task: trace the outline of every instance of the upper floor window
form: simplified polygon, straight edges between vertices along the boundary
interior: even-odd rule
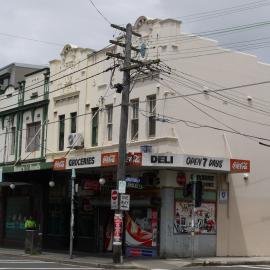
[[[77,127],[77,112],[74,112],[70,114],[70,132],[72,133],[76,133]]]
[[[26,143],[25,150],[26,152],[30,152],[39,151],[40,147],[40,138],[41,122],[35,122],[33,123],[27,124],[26,131]]]
[[[106,106],[107,114],[107,139],[108,141],[112,141],[112,137],[113,123],[113,105],[108,105]]]
[[[134,99],[132,100],[131,101],[131,140],[138,140],[138,136],[139,120],[139,99]]]
[[[97,146],[98,144],[98,132],[99,116],[99,109],[97,108],[93,108],[92,111],[92,146]]]
[[[58,149],[59,151],[63,151],[64,149],[64,145],[65,129],[65,115],[59,115],[59,128],[58,145]]]
[[[15,146],[16,140],[15,142],[16,138],[16,127],[12,127],[11,130],[11,140],[10,151],[10,155],[14,155],[15,153]]]
[[[148,110],[149,114],[148,119],[148,136],[152,136],[151,137],[156,135],[156,95],[152,95],[147,97]]]

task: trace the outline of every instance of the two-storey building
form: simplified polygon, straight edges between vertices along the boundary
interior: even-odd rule
[[[0,117],[1,121],[0,132],[0,140],[1,192],[1,234],[0,232],[1,243],[8,245],[23,245],[24,241],[24,222],[29,215],[33,215],[41,224],[42,218],[41,204],[43,196],[42,190],[43,180],[46,174],[43,170],[50,168],[45,160],[46,146],[47,119],[48,103],[49,103],[48,94],[49,69],[47,67],[31,65],[17,64],[12,64],[7,67],[1,68],[2,90],[0,97]]]
[[[267,87],[268,65],[258,62],[254,56],[220,48],[215,41],[181,33],[181,22],[171,19],[163,20],[140,17],[134,25],[134,30],[142,34],[142,38],[133,38],[134,46],[146,48],[146,56],[138,56],[139,60],[161,59],[161,64],[149,71],[139,70],[132,71],[132,89],[130,93],[130,105],[128,129],[127,177],[127,193],[131,195],[130,210],[125,214],[124,243],[126,256],[191,256],[191,244],[192,204],[188,189],[192,178],[201,183],[202,203],[195,211],[195,234],[194,251],[196,256],[256,255],[269,253],[267,246],[267,237],[259,232],[266,230],[267,222],[262,219],[267,215],[266,203],[269,199],[264,192],[267,178],[267,149],[259,144],[261,137],[267,139],[268,130]],[[118,149],[121,95],[111,86],[122,82],[121,72],[112,68],[117,62],[106,60],[106,51],[122,53],[121,49],[113,46],[97,52],[68,45],[61,52],[61,59],[50,62],[51,75],[64,70],[66,76],[51,85],[52,94],[49,109],[49,120],[52,124],[48,130],[48,143],[52,151],[47,153],[48,161],[55,162],[53,177],[55,185],[49,192],[50,212],[47,219],[50,225],[46,238],[48,246],[55,245],[54,238],[58,239],[59,248],[68,247],[69,223],[69,211],[65,211],[69,202],[69,181],[72,167],[76,169],[77,203],[75,218],[75,249],[99,252],[111,250],[112,239],[113,213],[111,209],[111,191],[116,188],[116,167],[118,160]],[[261,244],[253,245],[255,234]]]

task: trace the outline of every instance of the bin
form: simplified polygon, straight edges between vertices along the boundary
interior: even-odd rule
[[[26,230],[25,233],[25,253],[33,255],[34,254],[41,254],[42,248],[42,233],[41,233],[37,230]]]

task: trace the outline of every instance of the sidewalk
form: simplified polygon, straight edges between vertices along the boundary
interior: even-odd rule
[[[12,249],[0,248],[0,255],[5,255],[9,256],[22,257],[26,259],[40,260],[45,261],[52,261],[54,262],[71,264],[81,266],[94,267],[116,269],[142,269],[146,270],[155,269],[163,269],[174,270],[178,269],[182,267],[195,266],[209,266],[232,265],[258,265],[262,264],[265,265],[270,264],[270,257],[223,257],[201,258],[197,258],[193,261],[188,258],[163,259],[155,258],[157,259],[149,258],[125,258],[123,264],[119,265],[113,264],[111,256],[89,256],[85,254],[75,255],[73,259],[69,259],[68,254],[47,252],[44,252],[40,255],[31,255],[25,254],[23,250],[16,249]]]

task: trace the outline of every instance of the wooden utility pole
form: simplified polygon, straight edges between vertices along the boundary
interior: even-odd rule
[[[127,135],[128,123],[129,101],[130,83],[131,85],[130,71],[133,69],[137,69],[143,67],[147,67],[157,62],[158,64],[159,60],[142,62],[131,58],[132,50],[140,53],[140,50],[132,46],[132,34],[138,37],[142,36],[132,30],[132,26],[129,22],[125,28],[117,25],[111,24],[111,27],[115,28],[121,31],[125,32],[125,44],[118,41],[114,41],[110,40],[112,44],[125,48],[123,57],[120,53],[116,54],[107,52],[107,56],[119,59],[124,61],[121,70],[123,73],[123,82],[121,86],[122,93],[121,112],[120,125],[119,142],[119,146],[118,150],[119,154],[119,158],[117,170],[117,189],[119,192],[119,181],[125,181],[126,175],[126,155],[127,151],[126,147]],[[116,229],[119,233],[119,225],[120,227],[121,235],[123,235],[123,211],[120,210],[120,197],[118,193],[118,208],[115,212],[114,219],[114,228],[113,251],[113,263],[123,263],[123,248],[122,237],[116,239]],[[131,63],[136,63],[132,65]]]

